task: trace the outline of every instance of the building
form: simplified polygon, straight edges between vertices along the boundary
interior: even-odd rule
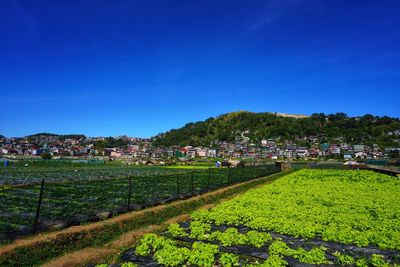
[[[357,144],[359,145],[354,145],[353,148],[354,153],[363,152],[367,151],[366,150],[365,146],[361,144]]]
[[[333,155],[339,155],[341,154],[341,150],[340,146],[332,145],[330,148],[330,153]]]
[[[208,149],[207,156],[207,157],[211,157],[215,158],[217,155],[217,150],[215,149]]]
[[[308,157],[309,155],[309,151],[306,149],[297,149],[296,153],[297,157],[304,158]]]
[[[198,149],[196,152],[198,157],[207,157],[208,151],[207,149]]]
[[[196,157],[196,150],[194,149],[188,149],[186,152],[187,157],[192,158]]]

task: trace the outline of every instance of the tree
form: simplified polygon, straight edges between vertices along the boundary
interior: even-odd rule
[[[317,136],[319,142],[333,141],[335,138],[342,137],[344,142],[351,144],[356,144],[360,143],[371,144],[375,143],[384,147],[393,146],[397,136],[387,134],[400,129],[400,121],[398,118],[382,117],[367,114],[362,117],[350,117],[344,113],[328,114],[320,113],[316,113],[307,118],[296,119],[289,117],[283,117],[268,113],[235,112],[227,114],[223,114],[215,118],[209,118],[205,121],[190,123],[179,129],[173,129],[165,133],[160,134],[153,139],[154,146],[170,146],[177,145],[184,146],[188,145],[197,146],[205,146],[216,141],[223,141],[234,142],[237,138],[241,139],[241,132],[246,131],[246,137],[249,137],[251,141],[258,143],[261,139],[276,138],[280,137],[284,140],[293,142],[308,136]]]
[[[46,160],[50,160],[52,157],[50,153],[46,152],[42,154],[41,157],[42,159]]]
[[[389,158],[400,158],[400,151],[398,150],[393,150],[389,152]]]

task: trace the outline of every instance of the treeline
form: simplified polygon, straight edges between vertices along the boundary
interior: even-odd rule
[[[353,144],[363,143],[367,145],[375,143],[383,147],[399,145],[396,141],[394,136],[386,133],[400,129],[400,120],[397,118],[393,118],[385,116],[381,117],[368,114],[361,117],[350,117],[344,113],[329,114],[319,113],[314,114],[307,118],[300,118],[283,117],[268,113],[237,112],[233,112],[199,122],[186,124],[184,127],[171,130],[165,133],[160,134],[153,138],[155,146],[167,146],[176,145],[211,146],[217,141],[225,141],[232,142],[245,136],[252,142],[259,142],[263,139],[276,138],[280,138],[281,140],[298,141],[308,136],[317,136],[320,142],[332,142],[339,137],[343,137],[346,142]],[[304,142],[302,145],[306,146],[311,144]]]
[[[70,134],[62,135],[50,133],[38,133],[33,135],[25,136],[29,139],[30,138],[47,137],[57,137],[61,140],[70,139],[85,139],[86,137],[85,135],[81,134]]]
[[[26,138],[34,138],[43,136],[43,137],[58,136],[60,135],[51,133],[44,132],[43,133],[39,133],[31,135],[26,136]]]
[[[128,141],[118,138],[108,137],[103,141],[98,141],[94,142],[94,148],[98,150],[101,150],[107,148],[113,148],[115,147],[126,148],[128,144]]]
[[[50,133],[37,133],[37,134],[26,136],[27,140],[31,142],[35,142],[35,140],[45,137],[55,137],[59,140],[61,141],[65,141],[67,139],[77,139],[75,140],[82,139],[86,139],[86,136],[82,134],[72,134],[62,135]]]

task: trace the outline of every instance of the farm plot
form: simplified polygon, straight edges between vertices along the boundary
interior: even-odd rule
[[[177,171],[184,172],[184,170],[178,170],[159,167],[141,167],[119,166],[110,166],[102,167],[104,166],[88,167],[63,167],[51,168],[25,167],[21,166],[17,167],[0,168],[0,185],[21,185],[39,183],[43,179],[49,182],[64,182],[85,180],[83,181],[91,180],[126,177],[131,176],[156,176],[176,173]]]
[[[17,236],[29,234],[33,232],[56,228],[61,228],[71,225],[75,225],[107,218],[114,215],[131,210],[135,210],[154,205],[168,202],[180,198],[184,198],[237,182],[244,181],[277,172],[273,166],[267,167],[255,167],[240,169],[211,169],[188,171],[190,170],[181,171],[173,174],[154,176],[132,176],[120,178],[115,178],[71,181],[67,182],[44,182],[41,203],[39,199],[41,184],[35,184],[20,186],[0,186],[0,241],[12,239]],[[40,207],[38,221],[35,220],[39,205]]]
[[[210,210],[204,210],[193,213],[189,222],[170,225],[167,231],[158,235],[154,234],[145,235],[137,246],[124,252],[121,257],[121,262],[145,266],[157,264],[168,266],[194,265],[200,266],[301,266],[313,264],[324,265],[365,266],[399,266],[400,258],[400,182],[398,178],[366,171],[332,170],[301,170],[284,177],[272,184],[248,191],[243,195],[221,204]]]

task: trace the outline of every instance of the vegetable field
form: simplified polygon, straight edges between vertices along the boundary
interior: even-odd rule
[[[273,183],[249,191],[243,195],[223,203],[211,209],[194,212],[188,222],[181,224],[172,224],[163,234],[146,234],[137,245],[123,253],[120,260],[126,264],[144,266],[159,264],[167,266],[281,266],[328,265],[359,266],[400,266],[400,182],[398,178],[368,171],[342,170],[313,170],[307,169],[290,174]]]
[[[0,185],[22,185],[40,183],[42,179],[46,179],[47,182],[61,182],[97,180],[100,179],[116,178],[132,176],[157,176],[161,175],[172,174],[176,172],[176,170],[159,167],[133,167],[120,165],[118,166],[102,166],[80,167],[82,166],[74,167],[49,167],[47,168],[31,166],[27,168],[19,166],[20,167],[14,167],[0,168]]]
[[[57,229],[103,219],[131,210],[135,210],[181,198],[184,198],[218,188],[237,182],[245,181],[277,172],[275,166],[261,166],[236,169],[226,169],[182,170],[166,169],[165,174],[160,175],[158,170],[152,174],[147,171],[141,175],[134,174],[121,171],[120,177],[111,176],[104,179],[50,180],[44,179],[42,184],[36,183],[21,185],[6,185],[0,186],[0,241],[5,241],[19,236],[50,229]],[[49,176],[49,172],[44,174]]]

